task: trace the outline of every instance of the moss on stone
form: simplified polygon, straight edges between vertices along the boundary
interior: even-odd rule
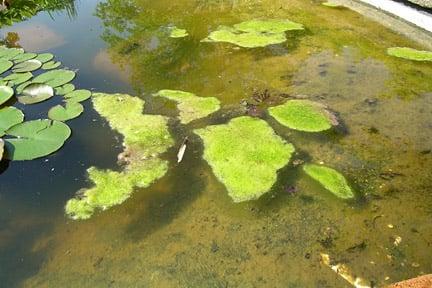
[[[94,93],[93,98],[93,103],[97,112],[108,121],[110,126],[124,136],[124,144],[125,150],[122,154],[123,160],[127,163],[122,171],[101,170],[94,167],[88,169],[89,178],[95,185],[88,189],[81,190],[77,197],[68,201],[65,208],[67,215],[74,219],[87,219],[91,217],[96,209],[106,209],[122,203],[130,197],[135,187],[144,188],[163,176],[168,168],[167,162],[157,157],[174,144],[168,130],[166,117],[156,115],[143,115],[144,100],[124,94],[110,94]]]
[[[303,30],[304,28],[302,24],[297,23],[287,20],[270,19],[272,20],[253,20],[242,22],[233,26],[234,27],[220,26],[217,30],[212,32],[208,37],[203,40],[203,42],[225,42],[235,44],[235,45],[247,48],[264,47],[270,45],[284,43],[287,39],[284,32],[291,30]]]
[[[206,117],[212,113],[220,109],[220,102],[217,98],[213,97],[200,97],[192,93],[182,91],[174,90],[162,90],[154,95],[169,99],[178,103],[178,108],[180,112],[179,118],[182,124],[187,124],[194,120]]]
[[[354,194],[347,181],[344,176],[337,171],[333,169],[328,167],[311,164],[307,164],[303,166],[303,170],[311,177],[315,180],[319,182],[323,187],[338,197],[344,199],[349,199],[354,197]]]
[[[229,195],[235,202],[239,202],[257,199],[262,195],[270,190],[272,186],[277,180],[277,171],[288,163],[294,150],[293,145],[286,142],[274,133],[270,126],[264,121],[260,119],[244,116],[245,117],[234,118],[228,124],[209,126],[202,129],[198,129],[193,131],[203,139],[204,145],[204,158],[212,168],[216,176],[227,188]]]
[[[281,105],[269,108],[270,115],[283,125],[292,129],[309,132],[317,132],[330,129],[334,125],[338,125],[337,120],[333,114],[326,110],[325,106],[318,103],[307,100],[291,100]]]
[[[393,47],[387,49],[387,53],[388,55],[415,61],[432,61],[432,51],[423,51],[410,48],[406,47]]]

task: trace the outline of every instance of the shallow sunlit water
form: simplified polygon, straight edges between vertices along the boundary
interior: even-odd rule
[[[85,102],[83,116],[68,122],[74,134],[57,153],[39,160],[1,163],[0,188],[0,287],[350,287],[349,283],[321,262],[320,253],[329,254],[334,263],[344,263],[353,274],[378,287],[415,276],[432,272],[432,181],[432,64],[388,57],[386,48],[397,46],[422,47],[348,9],[333,9],[322,6],[319,1],[283,0],[248,1],[210,0],[152,1],[148,0],[104,1],[87,0],[76,3],[77,15],[71,18],[65,13],[41,13],[27,21],[0,30],[4,37],[8,32],[18,32],[20,45],[28,51],[53,53],[66,67],[78,71],[75,86],[100,92],[126,93],[146,99],[146,113],[176,116],[174,105],[153,98],[151,94],[161,89],[176,89],[219,98],[227,109],[239,110],[240,101],[267,90],[278,103],[286,98],[307,98],[328,105],[342,120],[339,128],[329,132],[313,134],[292,131],[281,126],[265,112],[265,103],[259,116],[269,122],[277,134],[294,144],[297,150],[294,159],[325,164],[343,172],[357,192],[356,200],[342,201],[308,178],[299,167],[291,164],[279,171],[278,180],[271,191],[257,201],[235,204],[202,158],[203,144],[190,128],[171,120],[170,129],[179,147],[185,135],[192,137],[183,161],[176,165],[176,148],[162,156],[171,161],[168,173],[147,189],[136,190],[131,198],[121,205],[95,214],[89,221],[73,221],[64,216],[64,205],[80,188],[92,186],[87,179],[86,169],[93,166],[118,170],[117,156],[122,150],[122,140],[92,108],[90,101]],[[230,25],[254,18],[285,18],[304,24],[307,30],[288,33],[287,43],[249,50],[231,45],[199,42],[220,25]],[[28,119],[46,118],[46,112],[58,99],[23,108]],[[191,36],[181,39],[163,38],[160,29],[169,25],[186,28]],[[228,121],[228,114],[201,120],[190,126],[194,128]]]

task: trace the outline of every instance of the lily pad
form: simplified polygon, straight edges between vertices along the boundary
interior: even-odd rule
[[[55,88],[55,94],[58,95],[64,95],[69,93],[73,91],[74,91],[75,87],[73,84],[69,83],[62,86]]]
[[[7,135],[16,137],[18,138],[5,139],[6,145],[6,158],[13,160],[30,160],[48,155],[60,149],[71,134],[70,128],[62,122],[45,119],[40,120],[36,120],[24,122],[13,127],[6,132]]]
[[[325,106],[321,104],[307,100],[291,100],[281,105],[269,108],[270,115],[283,125],[292,129],[308,132],[318,132],[330,129],[334,125],[338,124],[337,120],[333,114],[327,110]]]
[[[14,107],[5,107],[0,109],[0,136],[2,136],[6,133],[4,132],[17,124],[21,123],[24,119],[24,115],[21,110],[18,109]]]
[[[20,54],[24,53],[24,50],[20,48],[8,48],[4,46],[3,46],[1,47],[0,48],[0,59],[5,60],[10,60]]]
[[[167,118],[157,115],[143,115],[144,100],[124,94],[111,94],[95,93],[92,98],[94,109],[107,120],[111,128],[123,135],[125,150],[122,154],[122,158],[126,158],[127,164],[122,171],[101,170],[94,167],[88,169],[90,180],[95,183],[93,187],[79,191],[77,197],[68,201],[65,208],[66,214],[73,219],[89,219],[97,209],[105,210],[121,203],[131,196],[135,187],[144,188],[163,176],[168,170],[167,161],[160,159],[158,155],[166,151],[173,145],[173,141],[168,130]]]
[[[53,88],[45,84],[35,83],[33,83],[28,85],[22,90],[22,95],[18,96],[18,101],[23,104],[33,104],[41,102],[46,100],[50,98],[54,95],[54,91]]]
[[[53,59],[54,57],[54,55],[50,53],[44,53],[40,54],[34,59],[38,60],[43,63],[47,62]]]
[[[285,142],[283,139],[276,135],[270,126],[263,120],[246,116],[232,119],[228,124],[210,126],[193,131],[203,139],[204,145],[204,158],[212,168],[216,176],[227,188],[229,195],[235,202],[239,202],[257,199],[262,195],[269,191],[277,179],[277,171],[286,165],[289,161],[294,150],[293,145]]]
[[[186,29],[181,29],[174,26],[175,27],[170,27],[170,32],[169,37],[174,38],[183,38],[189,35]]]
[[[42,69],[47,70],[51,70],[59,67],[62,63],[59,61],[50,61],[48,62],[47,62],[42,65]]]
[[[234,44],[238,46],[247,48],[264,47],[270,45],[283,43],[287,40],[285,32],[291,30],[305,30],[302,24],[297,23],[287,20],[274,19],[266,20],[259,20],[258,19],[246,21],[233,26],[235,27],[219,26],[218,30],[211,32],[209,36],[202,41],[205,42],[225,42]]]
[[[65,95],[64,96],[67,102],[73,103],[74,102],[81,102],[86,100],[90,98],[92,94],[91,93],[89,90],[81,89],[77,90],[75,90]]]
[[[432,61],[432,51],[423,51],[410,48],[406,47],[392,47],[394,48],[389,48],[387,49],[387,53],[388,55],[415,61]]]
[[[33,82],[29,81],[25,81],[27,82],[22,83],[15,88],[15,90],[17,94],[21,94],[25,87],[26,87]]]
[[[12,62],[8,60],[0,60],[0,74],[1,74],[7,71],[13,66],[13,62]]]
[[[8,100],[14,95],[14,91],[11,87],[2,85],[1,87],[0,85],[0,105],[4,103]]]
[[[24,73],[14,73],[9,75],[2,80],[7,81],[8,81],[8,86],[13,86],[18,85],[27,81],[33,77],[33,74],[30,72],[26,72]]]
[[[24,61],[20,63],[19,63],[12,68],[13,72],[16,73],[29,72],[34,71],[38,69],[42,66],[42,62],[38,61],[40,60],[33,59],[29,59],[31,60]]]
[[[23,53],[19,54],[10,60],[14,61],[14,63],[18,63],[23,62],[34,58],[38,55],[35,53]]]
[[[35,83],[43,83],[54,88],[61,86],[69,82],[74,79],[76,75],[75,72],[69,70],[61,69],[60,69],[58,70],[49,71],[39,75],[33,79],[34,84]]]
[[[67,102],[65,106],[57,105],[51,108],[48,113],[48,117],[53,120],[61,121],[65,121],[76,118],[77,117],[84,111],[84,108],[80,103],[76,102],[70,102],[72,103]]]
[[[315,180],[319,182],[323,187],[338,197],[344,199],[349,199],[354,197],[354,194],[347,181],[344,176],[335,170],[331,168],[323,166],[312,164],[305,164],[302,169],[311,177]]]
[[[194,120],[198,119],[203,118],[220,109],[220,102],[217,98],[211,97],[199,97],[192,93],[182,91],[174,90],[162,90],[154,95],[169,99],[174,101],[178,103],[178,108],[180,112],[180,119],[182,124],[187,124]]]

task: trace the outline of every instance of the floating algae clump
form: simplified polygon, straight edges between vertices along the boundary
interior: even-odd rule
[[[170,32],[169,37],[174,38],[183,38],[189,35],[186,29],[177,28],[176,26],[172,26],[174,27],[170,27],[169,32]]]
[[[245,116],[232,119],[228,124],[209,126],[205,128],[193,131],[202,138],[204,143],[204,158],[212,168],[217,178],[226,186],[230,196],[235,202],[239,202],[257,199],[269,190],[275,182],[277,178],[277,171],[288,163],[294,150],[293,145],[286,142],[274,133],[270,126],[264,121],[260,119]]]
[[[333,126],[338,124],[337,120],[333,114],[327,110],[325,106],[321,104],[307,100],[291,100],[281,105],[269,108],[270,115],[283,125],[292,129],[309,132],[317,132],[327,130]]]
[[[187,92],[175,90],[162,90],[154,95],[169,99],[174,101],[178,103],[178,108],[180,112],[180,119],[182,124],[187,124],[194,120],[206,117],[220,108],[220,102],[217,98],[211,97],[198,97],[197,95]]]
[[[331,192],[335,195],[340,198],[345,199],[353,198],[354,194],[352,190],[348,184],[344,176],[335,170],[331,168],[326,167],[313,164],[307,164],[303,166],[303,170],[311,177],[320,183],[326,189]]]
[[[100,170],[94,167],[88,168],[89,178],[96,184],[92,188],[80,190],[76,198],[69,200],[65,208],[67,214],[74,219],[89,219],[93,214],[95,209],[107,209],[115,205],[120,204],[130,197],[135,187],[144,188],[163,176],[167,170],[167,162],[158,158],[159,154],[164,152],[174,144],[167,128],[167,118],[157,115],[143,115],[144,100],[124,94],[109,94],[95,93],[92,98],[95,109],[102,117],[106,118],[112,128],[124,136],[123,144],[125,148],[122,156],[127,163],[122,171]]]
[[[285,32],[291,30],[302,30],[304,29],[302,24],[297,23],[287,20],[281,20],[273,19],[271,20],[253,20],[247,21],[234,25],[233,27],[221,26],[217,30],[212,32],[208,37],[202,40],[204,42],[225,42],[234,44],[238,46],[247,48],[264,47],[270,45],[283,43],[287,40]]]
[[[410,48],[404,47],[392,47],[394,48],[389,48],[387,49],[387,53],[388,55],[415,61],[432,61],[432,52],[430,51],[422,51]]]

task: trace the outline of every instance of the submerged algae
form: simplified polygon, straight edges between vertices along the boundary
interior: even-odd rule
[[[330,129],[333,125],[337,125],[337,121],[333,114],[326,110],[325,105],[307,100],[291,100],[281,105],[269,108],[270,115],[283,125],[292,129],[309,132],[318,132]]]
[[[212,113],[217,111],[220,107],[220,102],[217,98],[213,97],[200,97],[192,93],[176,90],[161,90],[154,95],[163,97],[174,101],[178,103],[178,108],[180,112],[179,116],[182,124],[187,124],[194,120],[206,117]]]
[[[124,94],[111,94],[95,93],[92,98],[95,109],[102,117],[106,118],[112,128],[124,136],[123,144],[125,148],[124,154],[127,163],[123,171],[119,172],[108,170],[100,170],[94,167],[88,168],[89,178],[95,183],[94,187],[81,191],[77,197],[68,201],[65,208],[67,214],[74,219],[87,219],[91,217],[96,209],[106,209],[122,203],[132,194],[134,187],[145,188],[165,174],[168,167],[167,162],[158,158],[159,154],[164,152],[174,143],[167,129],[167,118],[157,115],[143,115],[144,100]]]
[[[202,138],[204,143],[204,158],[212,168],[216,176],[227,188],[229,195],[235,202],[239,202],[257,199],[266,192],[268,192],[277,179],[277,171],[288,163],[294,150],[293,145],[286,142],[274,133],[270,126],[264,121],[260,119],[245,116],[232,119],[228,124],[209,126],[205,128],[193,131]]]

